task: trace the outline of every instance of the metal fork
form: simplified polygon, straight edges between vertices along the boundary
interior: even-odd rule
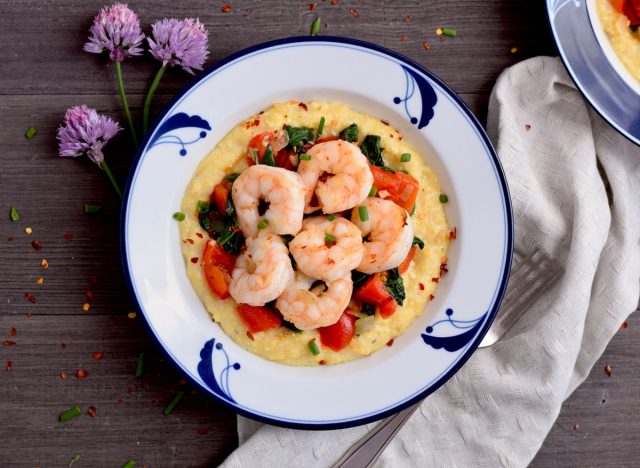
[[[515,248],[513,259],[512,269],[507,290],[498,314],[481,343],[479,347],[489,347],[495,343],[513,326],[539,295],[555,281],[563,271],[563,267],[540,250],[536,249],[527,254]],[[388,418],[351,448],[333,467],[338,468],[362,468],[371,467],[397,433],[420,405],[422,400]]]

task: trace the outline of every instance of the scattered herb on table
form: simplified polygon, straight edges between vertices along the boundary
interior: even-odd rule
[[[75,418],[81,414],[82,412],[81,408],[79,406],[75,406],[61,413],[60,412],[59,418],[58,418],[60,422],[65,422]]]
[[[310,33],[311,36],[317,36],[318,33],[321,25],[321,18],[319,17],[317,17],[313,22],[311,26]]]
[[[443,36],[444,35],[450,37],[456,37],[457,35],[457,31],[451,28],[441,28]]]
[[[10,209],[10,218],[12,222],[16,222],[20,220],[21,217],[18,211],[15,207],[12,206]]]
[[[102,206],[98,205],[90,204],[85,204],[84,207],[84,213],[89,215],[96,214],[102,211]]]
[[[145,361],[145,356],[144,352],[140,352],[139,355],[137,359],[135,375],[136,378],[141,378],[143,374]]]
[[[176,393],[176,394],[172,400],[165,408],[163,411],[164,416],[165,415],[169,415],[173,411],[175,407],[180,401],[183,397],[185,393],[182,389]]]
[[[37,133],[37,132],[36,128],[32,127],[31,127],[27,129],[25,133],[25,137],[28,139],[32,139]]]
[[[124,468],[134,468],[136,464],[137,463],[133,460],[129,460],[121,467]]]
[[[81,457],[80,456],[78,453],[71,458],[69,465],[68,463],[68,467],[71,467],[75,462],[79,461]]]

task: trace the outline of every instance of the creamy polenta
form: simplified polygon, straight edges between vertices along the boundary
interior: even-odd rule
[[[241,123],[231,130],[201,162],[187,188],[181,206],[185,219],[179,223],[182,249],[189,279],[213,319],[238,345],[264,358],[285,364],[309,366],[341,363],[373,353],[404,332],[421,313],[434,294],[445,263],[451,230],[448,225],[440,198],[441,192],[437,176],[416,151],[399,133],[381,120],[353,110],[345,104],[321,101],[315,101],[304,104],[292,102],[279,103]],[[199,200],[208,200],[214,186],[231,172],[240,172],[247,167],[246,158],[248,141],[254,136],[262,132],[282,129],[284,125],[317,128],[322,116],[325,120],[322,137],[338,135],[341,130],[353,123],[359,126],[358,144],[367,135],[379,135],[384,149],[382,154],[388,166],[400,170],[405,170],[418,180],[420,185],[415,211],[412,217],[416,236],[424,241],[424,249],[418,250],[408,271],[403,275],[406,297],[404,303],[390,318],[384,319],[378,315],[364,316],[354,304],[352,312],[359,319],[356,323],[356,335],[347,347],[338,352],[321,345],[318,330],[294,331],[282,326],[258,333],[251,334],[236,311],[237,305],[233,298],[219,299],[210,289],[199,261],[209,236],[200,226],[196,206]],[[314,337],[320,352],[316,355],[310,352],[309,343]],[[412,155],[410,161],[401,163],[401,156],[404,152]]]
[[[640,31],[630,29],[630,22],[624,13],[619,12],[614,9],[609,0],[596,0],[597,13],[611,45],[620,60],[635,79],[640,80]]]

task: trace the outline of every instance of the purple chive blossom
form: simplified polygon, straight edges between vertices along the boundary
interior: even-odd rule
[[[145,37],[141,30],[138,16],[125,4],[117,3],[108,7],[103,7],[95,18],[90,30],[89,40],[84,46],[84,51],[98,54],[108,49],[110,59],[114,61],[122,61],[127,57],[140,55],[142,51],[141,44]]]
[[[147,37],[151,54],[165,66],[172,66],[179,65],[187,72],[193,74],[192,69],[201,70],[208,55],[208,33],[198,19],[187,18],[183,20],[173,19],[165,19],[158,21],[152,25],[152,37]]]
[[[107,116],[98,114],[96,110],[83,105],[72,107],[66,111],[63,124],[58,128],[57,135],[59,142],[59,155],[63,157],[77,157],[85,155],[92,161],[100,166],[104,159],[102,149],[106,143],[122,129],[119,124]]]

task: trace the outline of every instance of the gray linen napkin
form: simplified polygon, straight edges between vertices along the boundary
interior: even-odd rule
[[[557,58],[542,57],[531,59],[511,67],[500,76],[490,98],[488,128],[505,170],[513,201],[517,245],[526,251],[538,246],[565,266],[565,274],[534,304],[507,335],[493,347],[477,351],[468,363],[444,386],[427,399],[378,460],[377,467],[426,466],[469,467],[526,466],[538,451],[567,397],[582,382],[623,321],[638,305],[640,274],[640,149],[619,135],[589,108]],[[224,467],[291,466],[322,467],[329,466],[377,423],[350,429],[321,432],[284,429],[260,424],[238,417],[240,447],[227,458]],[[610,204],[601,172],[610,181],[612,199]]]

